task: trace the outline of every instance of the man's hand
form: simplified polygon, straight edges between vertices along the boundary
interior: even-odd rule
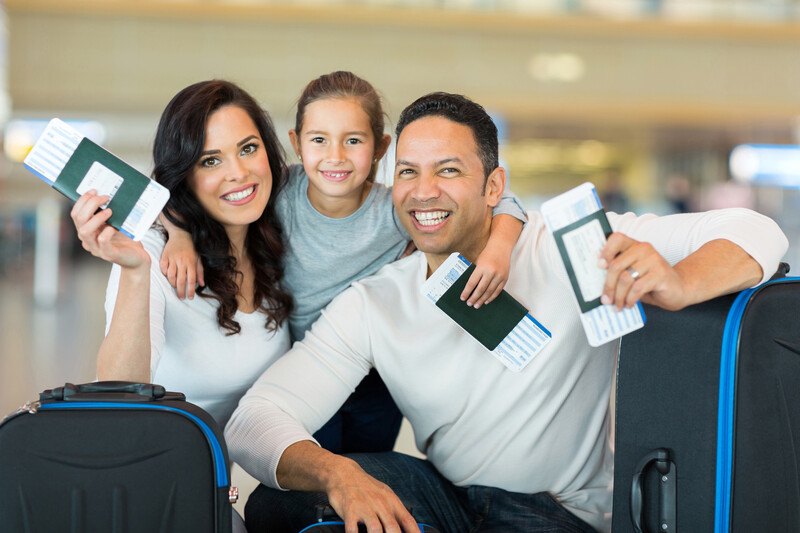
[[[276,476],[281,487],[294,490],[321,491],[327,494],[330,505],[345,522],[345,533],[357,533],[359,523],[365,524],[368,533],[419,533],[419,528],[414,519],[394,492],[385,484],[368,475],[354,460],[335,454],[321,448],[311,441],[300,441],[286,448],[279,462]]]
[[[601,300],[603,304],[613,304],[620,310],[625,307],[632,307],[638,301],[659,306],[668,310],[679,310],[691,303],[685,281],[676,268],[672,267],[655,249],[651,244],[634,240],[621,233],[613,233],[600,254],[599,266],[608,270]]]
[[[345,458],[340,458],[351,463],[343,465],[329,484],[327,492],[330,504],[345,521],[345,533],[357,533],[359,523],[363,523],[369,533],[387,532],[396,533],[404,532],[409,533],[420,531],[418,526],[401,501],[387,485],[378,481],[364,472],[357,463]]]

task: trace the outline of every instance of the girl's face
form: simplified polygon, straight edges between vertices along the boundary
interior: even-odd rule
[[[222,224],[233,240],[235,231],[243,235],[248,225],[258,219],[266,207],[272,189],[272,177],[267,153],[257,127],[247,112],[239,107],[230,105],[221,108],[210,115],[206,125],[205,140],[202,154],[188,180],[188,184],[202,206],[211,217]]]
[[[357,99],[350,98],[342,99],[327,98],[316,101],[306,106],[302,127],[299,135],[292,129],[289,134],[295,150],[302,160],[304,169],[309,177],[309,198],[315,206],[317,201],[344,200],[356,200],[360,203],[365,183],[376,161],[376,143],[368,116]]]

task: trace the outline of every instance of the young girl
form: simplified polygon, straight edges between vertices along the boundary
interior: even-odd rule
[[[384,114],[378,94],[368,82],[349,72],[334,72],[315,79],[306,86],[298,101],[295,128],[289,131],[290,142],[302,164],[290,166],[286,190],[277,199],[277,209],[287,242],[284,284],[294,297],[295,307],[289,319],[292,341],[301,340],[328,303],[354,281],[373,274],[383,266],[401,257],[410,240],[394,212],[390,189],[374,182],[376,170],[390,143],[390,136],[384,133]],[[362,382],[341,410],[314,435],[322,446],[335,453],[390,451],[393,447],[402,417],[377,373],[373,370]],[[508,195],[496,209],[490,241],[476,262],[476,269],[461,297],[475,307],[489,302],[501,292],[508,275],[511,252],[526,216],[513,195]],[[183,297],[185,288],[190,298],[194,289],[195,256],[188,238],[168,226],[170,239],[160,265]],[[203,285],[203,272],[197,269],[197,280]]]

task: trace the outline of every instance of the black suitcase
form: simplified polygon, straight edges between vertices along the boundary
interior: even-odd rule
[[[28,403],[0,423],[0,531],[33,533],[70,532],[126,533],[181,532],[231,532],[231,504],[236,490],[230,488],[227,451],[220,431],[212,417],[200,408],[186,401],[183,394],[164,391],[159,385],[118,382],[99,382],[76,386],[70,384],[41,393],[39,401]]]
[[[300,530],[300,533],[345,533],[345,528],[344,521],[339,517],[330,505],[325,504],[321,504],[316,506],[316,523],[310,525]],[[439,533],[438,530],[429,525],[421,523],[417,523],[420,533]],[[363,524],[358,524],[358,533],[366,533],[368,528]],[[410,508],[408,512],[413,512]]]
[[[800,381],[800,278],[776,278],[758,287],[671,313],[654,307],[647,307],[648,324],[642,329],[623,338],[617,376],[613,532],[640,532],[800,532]]]

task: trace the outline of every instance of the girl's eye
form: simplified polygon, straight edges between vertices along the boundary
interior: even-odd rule
[[[200,160],[200,165],[201,167],[210,168],[218,165],[220,161],[219,158],[215,157],[208,157]]]
[[[310,142],[319,144],[320,143],[324,142],[324,138],[320,137],[314,137],[310,139]]]
[[[258,145],[254,143],[249,143],[242,148],[241,153],[244,155],[248,155],[253,153],[257,151],[258,147]]]
[[[361,143],[362,143],[361,139],[355,138],[349,138],[351,139],[347,139],[346,143],[350,145],[355,145]]]

